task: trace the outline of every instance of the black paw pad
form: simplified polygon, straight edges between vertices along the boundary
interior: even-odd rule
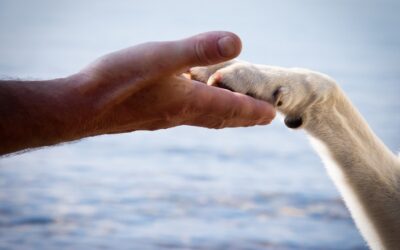
[[[303,120],[302,117],[298,116],[293,117],[287,116],[284,121],[286,126],[293,129],[298,128],[303,124]]]

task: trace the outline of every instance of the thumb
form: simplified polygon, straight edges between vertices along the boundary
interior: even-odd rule
[[[203,66],[215,64],[228,60],[232,59],[237,56],[238,56],[241,50],[241,42],[240,38],[236,35],[230,32],[207,32],[179,41],[175,43],[177,53],[181,49],[185,53],[181,60],[182,64],[190,67],[197,66]]]
[[[195,66],[205,66],[220,63],[232,59],[237,56],[238,56],[241,50],[241,41],[238,36],[230,32],[217,31],[199,34],[188,38],[176,41],[161,42],[151,43],[146,45],[151,47],[146,49],[146,65],[150,66],[150,71],[160,74],[181,73]]]

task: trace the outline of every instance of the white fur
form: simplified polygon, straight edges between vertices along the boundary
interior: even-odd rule
[[[194,79],[223,87],[259,98],[269,102],[276,106],[277,110],[286,115],[285,122],[289,127],[295,128],[300,127],[305,129],[312,138],[312,144],[323,160],[329,174],[343,197],[346,204],[362,235],[372,249],[400,249],[400,159],[396,156],[377,138],[361,115],[354,107],[334,80],[323,74],[304,69],[294,68],[290,69],[270,66],[258,65],[237,61],[231,61],[208,67],[198,67],[191,69],[191,74]]]

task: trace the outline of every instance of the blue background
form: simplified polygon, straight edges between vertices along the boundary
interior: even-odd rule
[[[288,131],[278,117],[271,126],[217,130],[183,127],[153,132],[138,132],[127,134],[97,137],[0,159],[0,249],[367,249],[332,182],[328,177],[320,160],[310,147],[303,131]],[[400,84],[400,1],[176,1],[42,1],[0,0],[0,78],[47,79],[66,76],[77,71],[102,54],[150,40],[172,40],[211,30],[227,30],[235,32],[242,38],[244,47],[240,58],[250,62],[291,67],[298,66],[324,72],[336,79],[382,140],[395,152],[400,148]]]

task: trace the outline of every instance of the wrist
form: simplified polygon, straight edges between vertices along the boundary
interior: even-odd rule
[[[79,94],[76,87],[80,80],[75,75],[70,77],[54,79],[35,83],[25,83],[32,94],[32,99],[25,104],[30,106],[30,103],[36,104],[37,110],[30,110],[29,106],[26,107],[30,114],[28,118],[33,118],[36,122],[31,125],[37,132],[37,146],[45,146],[76,140],[82,138],[88,133],[87,129],[88,125],[88,109]]]
[[[84,74],[79,73],[60,79],[55,79],[55,85],[59,85],[61,94],[62,103],[59,103],[60,110],[64,113],[64,127],[69,132],[67,140],[75,140],[90,136],[93,136],[99,134],[97,130],[97,121],[100,116],[101,110],[98,104],[100,97],[93,94],[90,90],[90,86],[96,85],[95,79],[91,78]]]
[[[66,105],[62,108],[68,116],[66,120],[66,125],[72,133],[70,136],[72,140],[114,132],[113,131],[112,125],[109,120],[110,116],[114,115],[115,106],[118,105],[119,101],[111,87],[115,85],[109,82],[106,77],[100,77],[92,72],[83,71],[63,79],[59,79],[63,82],[63,92]]]

